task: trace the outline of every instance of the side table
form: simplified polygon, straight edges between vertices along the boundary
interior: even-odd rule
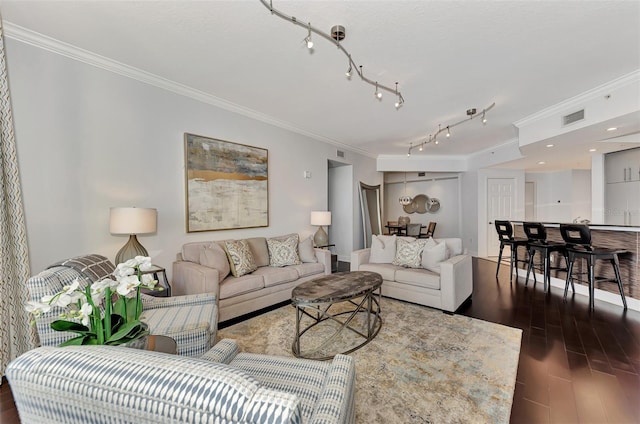
[[[336,253],[331,252],[331,272],[334,273],[338,272],[338,258]],[[334,247],[335,249],[335,244],[331,244],[327,245],[321,246],[316,246],[316,248],[332,250],[329,248]]]
[[[141,274],[152,274],[154,279],[157,280],[159,285],[165,289],[161,291],[142,289],[144,293],[152,296],[161,297],[171,297],[171,287],[168,281],[165,268],[161,267],[157,265],[152,265],[151,269],[141,272]]]
[[[144,350],[161,352],[171,354],[177,354],[177,345],[176,341],[172,338],[167,336],[159,335],[149,335],[147,339],[147,345]]]

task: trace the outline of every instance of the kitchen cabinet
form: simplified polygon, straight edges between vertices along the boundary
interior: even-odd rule
[[[606,184],[605,203],[605,224],[618,225],[627,225],[640,226],[640,181],[628,181],[626,182],[610,183]]]
[[[640,148],[630,149],[606,154],[605,159],[605,178],[607,183],[614,183],[634,181],[640,181]]]

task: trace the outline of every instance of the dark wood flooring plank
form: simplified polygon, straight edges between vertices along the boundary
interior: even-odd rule
[[[549,405],[550,409],[550,421],[555,424],[578,423],[578,419],[577,410],[574,398],[574,394],[572,382],[568,380],[556,377],[549,377],[549,395],[550,401]]]

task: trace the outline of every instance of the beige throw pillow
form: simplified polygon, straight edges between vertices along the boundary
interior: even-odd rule
[[[273,238],[271,239],[267,239],[267,244],[269,252],[270,262],[269,266],[276,267],[281,267],[291,265],[297,265],[301,263],[298,253],[298,235],[294,234],[283,240]]]
[[[229,240],[224,242],[224,247],[228,257],[232,275],[236,277],[239,277],[252,272],[257,269],[247,240]]]
[[[199,261],[201,265],[216,269],[219,273],[219,280],[221,281],[229,275],[230,271],[230,266],[228,257],[223,248],[216,243],[212,243],[211,245],[202,249]]]
[[[426,240],[426,245],[423,251],[422,256],[422,267],[438,274],[440,274],[440,263],[447,259],[447,247],[445,242],[438,243],[434,239],[430,238]]]
[[[310,235],[308,238],[299,242],[298,247],[298,251],[300,260],[304,263],[314,263],[318,262],[315,252],[313,244],[313,239]]]
[[[372,241],[370,253],[369,263],[392,263],[396,255],[396,235],[387,236],[379,235],[372,235]]]
[[[427,241],[423,239],[416,239],[412,241],[408,241],[399,237],[396,243],[396,254],[392,263],[394,265],[412,268],[419,268],[422,266],[421,259],[422,252]]]

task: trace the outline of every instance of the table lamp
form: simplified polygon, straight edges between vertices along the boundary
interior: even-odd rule
[[[314,243],[316,247],[326,247],[329,243],[328,236],[323,227],[331,225],[331,211],[312,211],[311,214],[310,221],[311,225],[316,226],[320,226],[314,236]]]
[[[147,234],[156,232],[157,226],[157,210],[152,208],[120,207],[110,208],[110,234],[129,234],[129,240],[118,252],[115,259],[116,264],[122,263],[137,256],[148,256],[148,251],[138,242],[136,234]]]

